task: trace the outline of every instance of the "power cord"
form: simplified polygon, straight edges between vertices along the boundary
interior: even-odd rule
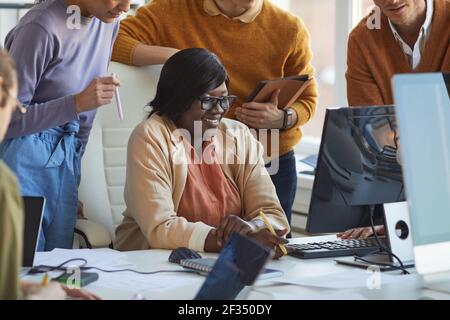
[[[375,229],[374,220],[375,205],[372,205],[368,208],[370,208],[370,220],[372,231],[375,237],[376,242],[380,249],[380,253],[385,253],[389,255],[391,259],[392,258],[396,259],[400,265],[401,266],[396,266],[392,264],[385,263],[373,262],[367,260],[361,257],[356,257],[355,255],[355,260],[360,260],[367,263],[373,263],[374,265],[387,266],[400,270],[405,274],[410,274],[410,272],[406,270],[403,263],[400,258],[396,255],[390,250],[383,245],[379,238]]]
[[[410,273],[403,268],[402,267],[387,263],[377,262],[375,262],[365,259],[362,257],[355,256],[354,258],[355,260],[365,262],[365,263],[375,265],[388,267],[392,268],[396,270],[400,270],[404,273],[402,274],[408,274]],[[388,253],[378,251],[378,254],[386,254]]]
[[[192,270],[161,270],[148,272],[144,272],[131,269],[126,269],[108,270],[102,269],[97,267],[87,266],[87,260],[83,258],[74,258],[64,262],[57,266],[40,265],[32,268],[28,273],[29,274],[45,273],[57,270],[60,271],[66,271],[67,268],[64,266],[71,262],[77,261],[81,261],[83,264],[75,266],[82,270],[95,270],[107,273],[126,272],[132,272],[138,274],[146,275],[150,275],[160,273],[197,273]]]

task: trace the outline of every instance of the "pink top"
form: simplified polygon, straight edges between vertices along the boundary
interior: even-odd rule
[[[189,161],[188,168],[188,174],[185,187],[178,209],[178,215],[184,217],[190,222],[202,222],[214,227],[218,227],[222,218],[231,214],[241,216],[242,207],[240,195],[237,187],[229,181],[223,172],[216,156],[214,142],[204,142],[203,147],[202,162],[199,158],[191,144],[183,139],[187,157]]]

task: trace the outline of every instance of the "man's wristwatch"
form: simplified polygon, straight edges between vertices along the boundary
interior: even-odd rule
[[[289,129],[293,124],[293,113],[294,111],[290,108],[282,110],[284,111],[283,129]]]

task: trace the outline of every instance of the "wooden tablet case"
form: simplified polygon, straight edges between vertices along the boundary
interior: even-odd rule
[[[261,81],[249,96],[246,101],[247,102],[253,101],[262,103],[270,101],[272,95],[275,90],[280,89],[279,100],[279,106],[284,109],[290,107],[298,98],[303,92],[312,80],[308,75],[302,75],[298,76],[294,76],[276,79],[272,80]]]

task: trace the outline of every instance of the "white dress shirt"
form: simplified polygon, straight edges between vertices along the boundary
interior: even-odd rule
[[[410,61],[412,68],[415,70],[420,63],[422,56],[423,51],[425,44],[429,37],[431,30],[434,8],[434,0],[426,0],[426,17],[425,21],[420,30],[419,36],[413,48],[412,48],[402,39],[393,23],[389,19],[389,24],[395,38]]]

